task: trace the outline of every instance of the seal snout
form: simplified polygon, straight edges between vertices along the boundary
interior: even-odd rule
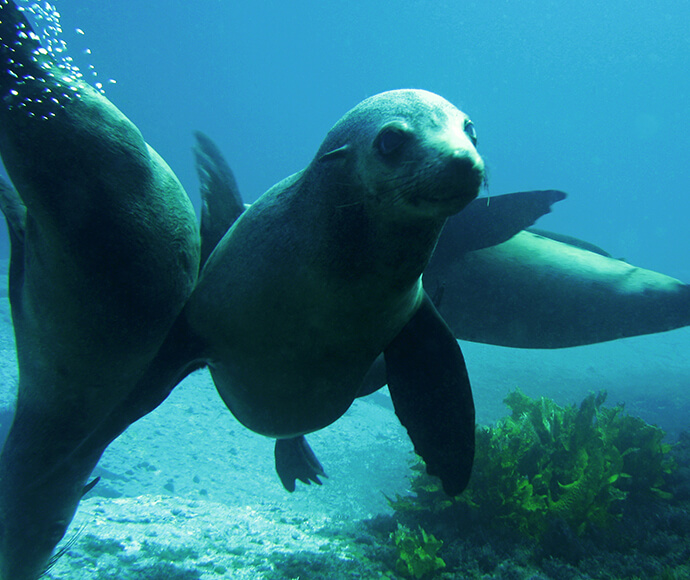
[[[484,164],[481,158],[472,152],[462,149],[456,149],[451,155],[449,161],[449,165],[452,172],[457,175],[458,180],[476,188],[478,193],[479,189],[484,181]]]
[[[456,213],[462,209],[478,195],[485,178],[483,161],[476,151],[463,148],[458,148],[448,154],[443,161],[443,167],[437,178],[439,195],[438,201],[445,200],[451,204],[448,208],[448,216]]]

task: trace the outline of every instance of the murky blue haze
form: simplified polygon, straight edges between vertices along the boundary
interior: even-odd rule
[[[589,240],[631,263],[690,281],[690,240],[688,188],[690,181],[690,74],[690,5],[679,1],[602,3],[588,0],[571,5],[534,1],[447,2],[443,1],[361,2],[272,1],[240,2],[201,0],[197,2],[123,0],[112,2],[63,2],[58,5],[69,50],[87,76],[92,64],[112,101],[138,125],[144,135],[173,168],[198,208],[198,186],[190,150],[193,130],[205,131],[219,144],[234,171],[245,199],[251,202],[278,180],[306,166],[330,127],[348,109],[367,96],[389,89],[407,87],[424,88],[441,94],[470,115],[479,132],[479,149],[487,162],[491,194],[542,188],[563,189],[570,196],[539,222],[539,226]],[[638,376],[657,359],[603,351],[601,356]],[[682,348],[663,342],[687,336],[682,330],[632,345],[679,355]],[[521,362],[536,355],[540,363],[552,355],[576,361],[584,348],[566,353],[519,354]],[[653,378],[671,384],[651,371]]]
[[[451,2],[443,1],[359,2],[275,1],[239,2],[203,0],[196,2],[122,0],[117,2],[80,1],[59,3],[65,35],[75,58],[87,47],[93,54],[79,59],[84,71],[93,63],[100,76],[118,81],[106,93],[137,125],[173,168],[195,201],[197,186],[190,153],[192,130],[204,130],[218,142],[233,167],[246,200],[253,200],[275,182],[307,164],[330,126],[348,109],[366,96],[391,88],[416,87],[438,92],[467,112],[478,126],[480,150],[489,165],[491,194],[527,189],[560,188],[571,194],[541,225],[588,239],[631,262],[690,280],[690,266],[684,258],[690,239],[687,225],[690,139],[690,37],[687,33],[690,5],[681,1],[635,2],[586,0],[572,4],[532,1]]]
[[[232,166],[246,202],[254,200],[271,185],[308,164],[329,128],[343,113],[369,95],[395,88],[424,88],[441,94],[471,116],[478,131],[480,152],[488,165],[490,195],[533,189],[562,189],[570,194],[538,226],[585,239],[630,262],[690,282],[690,187],[690,3],[679,0],[582,0],[568,3],[537,0],[434,1],[230,0],[56,0],[69,50],[88,79],[92,64],[110,99],[132,120],[178,175],[198,210],[198,184],[191,152],[194,130],[202,130],[215,140]],[[552,396],[560,403],[579,402],[588,392],[607,388],[610,402],[625,401],[627,409],[675,434],[688,427],[690,403],[689,329],[560,351],[528,351],[462,343],[477,399],[478,421],[488,424],[506,413],[501,400],[516,385],[532,396]],[[336,474],[318,493],[346,494],[347,477],[337,476],[338,461],[359,462],[325,443],[320,449]],[[234,465],[220,448],[218,430],[208,452],[220,455],[207,467],[224,489],[222,464]],[[248,497],[267,493],[250,489],[253,476],[238,471],[231,484]],[[190,450],[187,462],[174,463],[179,474],[196,473],[204,453]],[[156,462],[128,431],[128,450],[141,462]],[[220,414],[214,407],[191,439],[179,439],[195,445]],[[262,449],[261,472],[271,472],[270,445]],[[170,406],[170,413],[180,411],[175,421],[193,421],[193,414],[181,414],[187,403]],[[350,487],[353,499],[380,493],[377,482],[374,491]],[[160,431],[175,427],[171,420],[151,419]],[[9,255],[3,222],[0,258]],[[272,473],[275,499],[284,497]],[[164,494],[165,476],[153,481]]]

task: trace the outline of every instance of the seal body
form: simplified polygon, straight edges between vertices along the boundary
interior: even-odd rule
[[[319,429],[339,418],[356,398],[364,376],[376,357],[394,343],[422,306],[427,309],[420,278],[446,219],[466,206],[477,194],[483,180],[483,162],[475,149],[473,129],[467,117],[444,99],[425,91],[403,90],[380,94],[361,103],[335,124],[309,167],[274,186],[242,214],[211,254],[185,312],[191,328],[207,345],[206,357],[219,393],[235,416],[250,429],[276,438],[288,438]],[[458,347],[448,331],[447,341]]]
[[[39,45],[28,23],[10,0],[0,1],[0,55],[4,64],[0,74],[0,154],[19,196],[9,188],[3,188],[3,206],[12,237],[10,295],[20,374],[16,414],[0,458],[0,579],[31,580],[39,575],[72,518],[88,476],[109,440],[93,439],[103,422],[119,423],[110,415],[129,398],[160,348],[195,284],[199,258],[198,228],[191,204],[176,177],[162,159],[146,144],[136,127],[103,96],[56,65]],[[118,434],[129,423],[122,421],[112,433]]]
[[[434,257],[424,274],[425,285],[431,293],[437,288],[444,288],[438,309],[459,339],[520,348],[559,348],[590,344],[680,328],[690,324],[690,286],[669,276],[634,266],[611,257],[527,231],[522,231],[503,243],[471,252],[457,251],[452,258],[449,251]],[[449,221],[448,228],[461,227]]]

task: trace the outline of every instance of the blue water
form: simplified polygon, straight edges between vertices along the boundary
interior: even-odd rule
[[[146,139],[172,167],[199,209],[198,184],[192,157],[193,130],[204,131],[218,143],[234,171],[245,200],[251,202],[273,184],[306,165],[337,118],[364,98],[387,89],[414,87],[438,92],[470,115],[479,133],[479,149],[488,166],[490,195],[523,190],[555,188],[570,194],[538,226],[583,238],[636,265],[656,270],[689,282],[690,146],[690,3],[676,0],[618,0],[563,3],[522,0],[449,1],[414,0],[351,2],[320,1],[124,0],[109,2],[57,0],[69,51],[89,78],[92,64],[109,97],[139,128]],[[521,351],[477,345],[463,345],[476,392],[479,421],[490,422],[501,416],[503,395],[517,385],[533,396],[550,395],[562,403],[579,401],[588,391],[608,388],[611,402],[626,401],[629,409],[675,433],[687,427],[690,333],[685,329],[661,335],[557,352]],[[5,223],[1,223],[0,258],[9,256]]]
[[[233,167],[244,195],[250,202],[277,181],[307,165],[330,126],[348,109],[370,94],[403,87],[425,88],[443,95],[470,115],[479,131],[479,146],[490,170],[490,194],[541,188],[561,188],[571,195],[541,225],[596,242],[617,257],[688,280],[690,272],[685,250],[690,244],[690,230],[687,226],[690,135],[690,37],[687,33],[690,5],[676,0],[557,3],[538,1],[447,2],[443,1],[268,1],[254,2],[123,0],[113,3],[80,1],[58,3],[67,44],[86,72],[92,63],[102,80],[115,78],[117,85],[106,85],[108,97],[139,126],[145,137],[171,165],[194,200],[198,201],[197,184],[191,157],[192,130],[204,130],[218,142]]]
[[[633,264],[690,281],[690,240],[688,188],[690,181],[690,74],[690,4],[676,1],[645,2],[585,0],[574,5],[534,1],[447,2],[443,1],[271,1],[255,2],[123,0],[116,3],[66,2],[57,5],[69,51],[88,78],[92,66],[110,99],[137,124],[146,139],[172,167],[199,209],[198,183],[191,152],[194,130],[204,131],[217,142],[234,171],[245,201],[253,201],[273,184],[308,164],[332,124],[361,99],[384,90],[406,87],[424,88],[441,94],[469,114],[479,133],[479,149],[488,166],[490,195],[530,189],[558,188],[570,194],[538,226],[586,239]],[[576,383],[584,389],[612,388],[615,384],[648,385],[651,379],[687,401],[685,349],[687,333],[683,330],[655,337],[557,353],[481,350],[493,376],[504,373],[507,385],[516,372],[532,366],[530,355],[561,370],[561,384]],[[578,371],[588,365],[609,376],[585,385]],[[533,395],[552,394],[552,383],[535,381]],[[564,402],[579,400],[579,391]]]

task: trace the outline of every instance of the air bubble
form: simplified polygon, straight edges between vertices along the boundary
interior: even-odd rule
[[[24,0],[24,6],[18,6],[32,21],[32,27],[21,23],[17,23],[17,37],[12,45],[5,48],[10,55],[16,51],[15,45],[20,47],[27,42],[34,42],[39,45],[29,47],[31,61],[24,64],[10,62],[6,72],[15,78],[15,92],[6,96],[7,99],[16,99],[17,103],[26,92],[22,85],[26,83],[48,83],[52,86],[65,84],[64,97],[58,102],[46,88],[42,94],[45,101],[22,103],[25,111],[33,110],[35,116],[46,115],[48,111],[65,103],[82,97],[81,89],[84,82],[89,82],[98,91],[105,94],[104,82],[97,82],[97,72],[94,65],[87,62],[82,65],[88,67],[89,79],[87,80],[70,54],[66,42],[62,37],[63,29],[60,23],[60,15],[54,2],[43,0],[34,1]],[[91,48],[79,47],[75,55],[78,59],[85,55],[88,60],[93,54]],[[79,36],[86,36],[84,29],[76,28],[71,29]],[[22,74],[31,70],[35,76]],[[105,84],[115,84],[115,80],[111,79]],[[6,4],[8,0],[0,0],[0,5]],[[35,70],[40,70],[40,74],[35,74]]]

